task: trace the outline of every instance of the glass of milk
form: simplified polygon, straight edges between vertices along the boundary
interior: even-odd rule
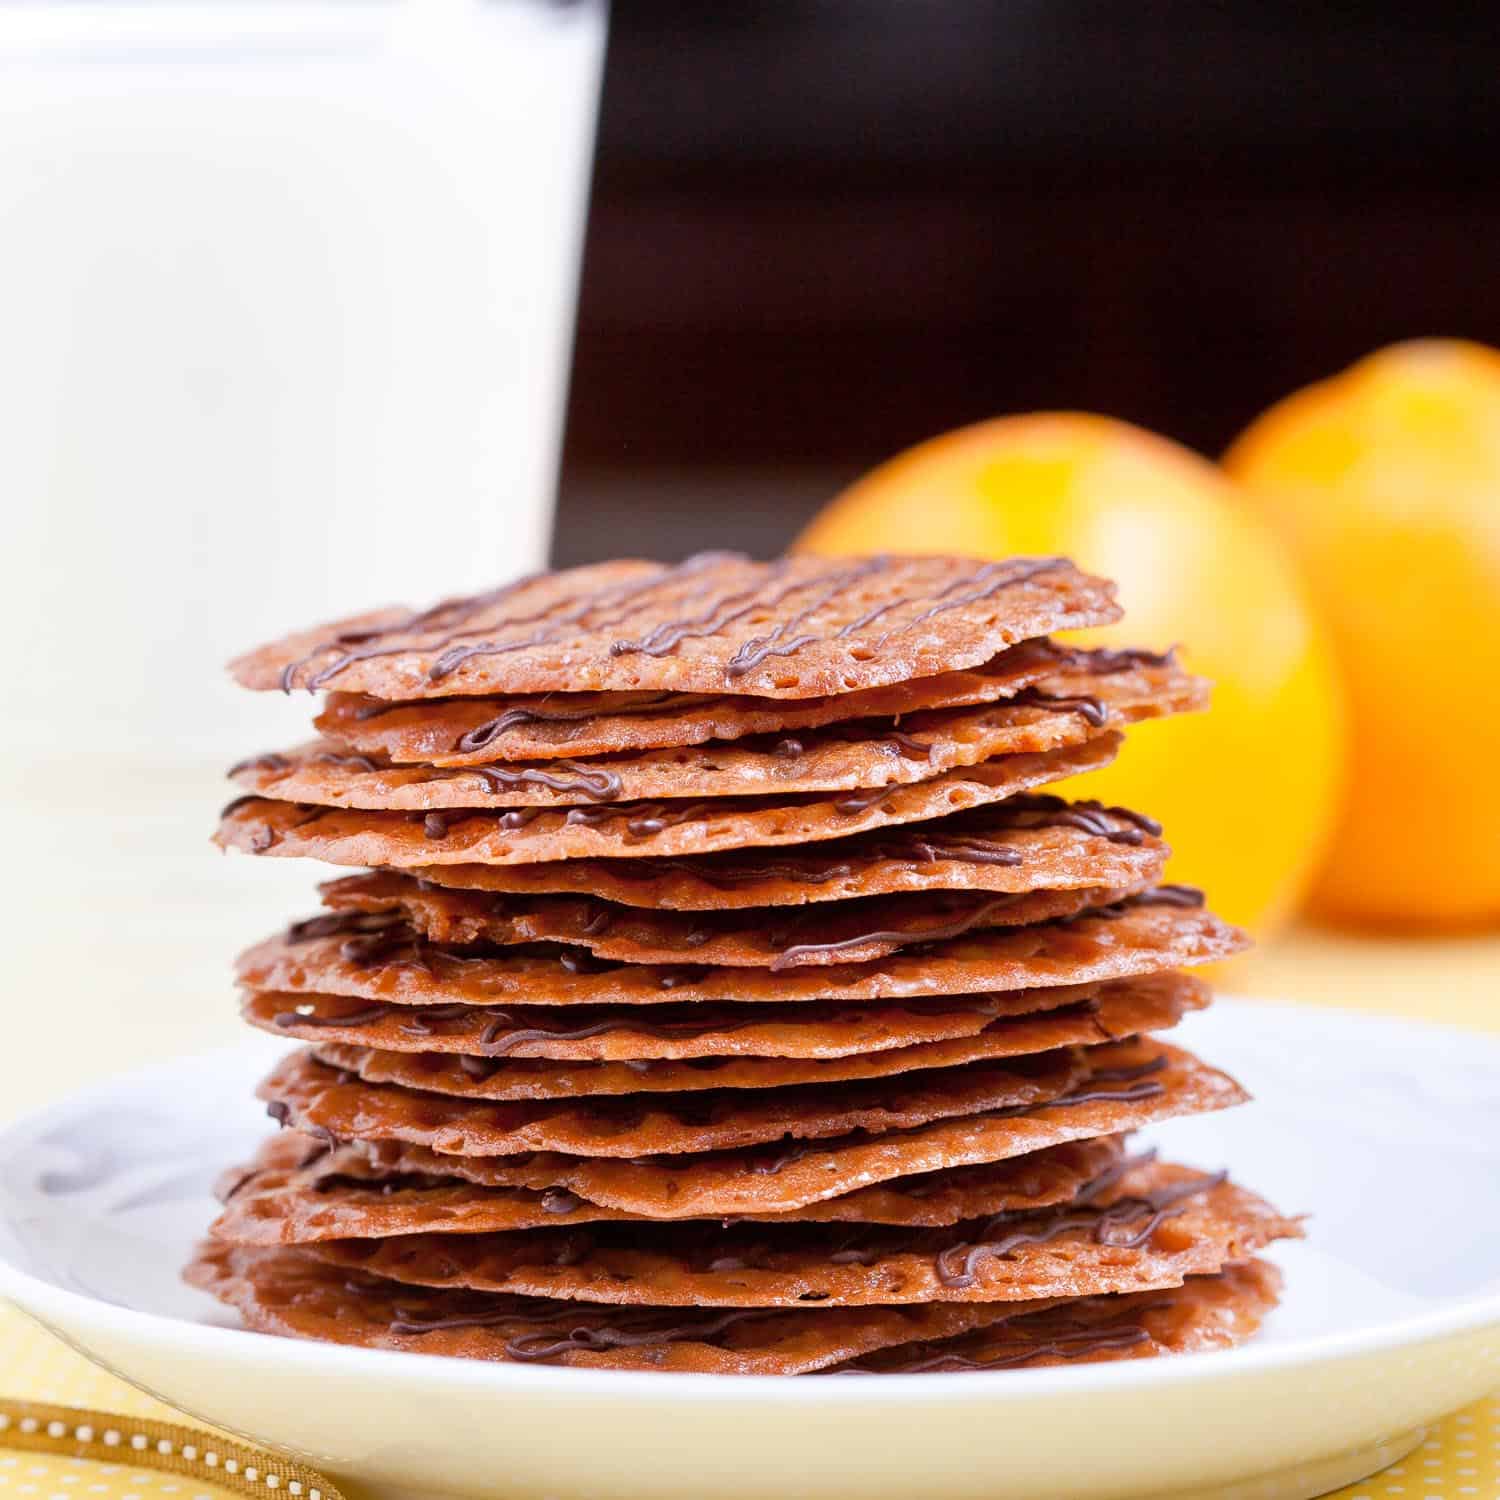
[[[605,28],[601,0],[0,0],[0,494],[8,521],[0,570],[9,750],[52,756],[93,749],[161,766],[305,733],[310,704],[250,701],[222,679],[227,656],[282,631],[380,602],[422,602],[543,565],[548,545]]]

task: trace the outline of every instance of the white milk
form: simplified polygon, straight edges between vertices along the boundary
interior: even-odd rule
[[[234,754],[303,730],[310,701],[253,700],[223,683],[224,658],[283,629],[382,601],[422,601],[541,565],[549,531],[605,22],[602,0],[355,0],[218,3],[214,0],[0,0],[0,499],[6,515],[0,585],[7,748],[25,753],[92,747],[169,764],[201,752]]]

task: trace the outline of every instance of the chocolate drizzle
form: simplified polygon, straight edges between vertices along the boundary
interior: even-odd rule
[[[1095,1070],[1084,1087],[1070,1091],[1048,1102],[1047,1108],[1071,1107],[1098,1102],[1138,1102],[1165,1094],[1165,1087],[1151,1076],[1166,1069],[1168,1062],[1167,1054],[1159,1054],[1146,1062],[1132,1067],[1110,1070]],[[1128,1087],[1113,1090],[1094,1087],[1100,1083],[1123,1083]]]
[[[1038,707],[1053,711],[1069,710],[1077,713],[1092,727],[1103,728],[1108,721],[1109,713],[1102,701],[1094,695],[1052,695],[1033,685],[1024,689],[1008,700],[1005,706]]]
[[[606,801],[619,797],[623,784],[620,776],[612,770],[586,768],[561,759],[544,768],[526,766],[514,768],[500,765],[454,768],[445,773],[445,779],[461,779],[466,776],[478,776],[487,783],[487,790],[493,794],[520,786],[535,785],[560,793],[579,793],[596,801]]]
[[[602,960],[586,950],[565,949],[557,954],[557,960],[565,972],[574,975],[590,975],[608,972],[621,967],[621,963]]]
[[[844,796],[834,801],[833,806],[835,812],[844,816],[855,816],[866,812],[878,806],[900,788],[900,783],[881,787],[862,789]]]
[[[872,943],[905,946],[950,940],[984,924],[993,914],[1016,901],[1015,895],[1005,894],[980,902],[959,916],[943,924],[925,928],[874,930],[831,942],[807,942],[786,947],[770,962],[771,971],[778,972],[810,960],[862,947]]]
[[[1019,851],[972,836],[956,834],[915,838],[909,846],[915,863],[929,863],[943,861],[1018,867],[1023,861]]]
[[[738,1326],[785,1315],[782,1309],[742,1309],[711,1316],[698,1315],[684,1318],[667,1310],[620,1316],[610,1324],[598,1325],[579,1321],[585,1314],[571,1307],[548,1315],[528,1315],[520,1311],[520,1301],[507,1301],[497,1308],[476,1297],[472,1310],[439,1317],[424,1317],[418,1312],[397,1308],[389,1330],[398,1335],[416,1335],[456,1329],[505,1326],[529,1331],[508,1337],[503,1349],[507,1358],[525,1362],[542,1362],[569,1354],[690,1341],[710,1342]]]
[[[1205,904],[1205,893],[1200,889],[1189,885],[1166,883],[1157,886],[1120,904],[1151,905],[1163,905],[1187,909],[1203,908]]]
[[[709,1035],[737,1032],[758,1023],[753,1019],[693,1021],[657,1023],[634,1019],[606,1021],[569,1030],[555,1030],[538,1027],[516,1026],[514,1016],[502,1011],[497,1013],[480,1035],[478,1044],[489,1058],[503,1056],[528,1043],[543,1041],[573,1042],[622,1033],[633,1033],[659,1039],[694,1039]]]
[[[783,559],[771,565],[757,585],[709,602],[700,613],[658,625],[641,638],[616,640],[610,647],[610,656],[615,657],[638,653],[660,658],[669,655],[686,639],[710,637],[717,634],[727,625],[759,609],[772,608],[790,595],[809,585],[805,582],[795,583],[768,596],[765,592],[765,584],[785,575],[790,565],[789,560]]]
[[[699,704],[709,701],[697,696],[672,693],[658,693],[638,702],[601,709],[592,706],[562,709],[537,706],[515,706],[462,734],[453,746],[461,753],[471,753],[488,748],[497,738],[511,729],[533,723],[583,723],[609,717],[649,715],[690,703]]]
[[[393,1008],[385,1002],[375,1002],[352,1012],[333,1016],[321,1016],[310,1010],[297,1010],[277,1013],[273,1019],[273,1024],[280,1028],[288,1029],[300,1026],[320,1028],[355,1028],[372,1024],[389,1017]]]
[[[1165,1220],[1186,1211],[1186,1202],[1225,1182],[1226,1172],[1201,1176],[1142,1194],[1120,1198],[1101,1210],[1088,1205],[1089,1190],[1085,1190],[1084,1207],[1068,1204],[1046,1215],[1004,1213],[993,1216],[979,1229],[977,1241],[945,1248],[935,1258],[935,1273],[944,1287],[968,1289],[978,1284],[978,1267],[986,1260],[1004,1258],[1017,1248],[1050,1242],[1068,1233],[1088,1231],[1096,1243],[1115,1249],[1137,1249],[1146,1243]]]
[[[1084,1325],[1064,1326],[1057,1332],[1033,1339],[1013,1337],[1009,1344],[1001,1344],[993,1353],[976,1357],[951,1349],[910,1355],[900,1362],[880,1361],[878,1374],[959,1373],[1016,1368],[1046,1357],[1067,1360],[1087,1358],[1096,1354],[1136,1347],[1151,1340],[1149,1332],[1137,1322],[1121,1321],[1098,1329]],[[837,1375],[878,1373],[876,1369],[853,1366],[829,1372]],[[1003,1339],[1010,1328],[1009,1324],[992,1337]],[[1017,1335],[1025,1325],[1021,1319]]]
[[[596,590],[529,635],[507,641],[485,640],[461,644],[437,641],[424,650],[447,646],[426,673],[430,682],[439,682],[470,660],[505,655],[555,642],[565,637],[568,629],[577,626],[594,632],[623,621],[640,610],[644,599],[668,584],[689,578],[727,560],[743,560],[742,555],[720,551],[699,553],[672,567],[662,568],[649,578]],[[558,606],[554,604],[530,617],[498,622],[503,625],[529,623],[549,617]],[[590,619],[597,611],[614,606],[616,611],[602,618]]]
[[[1112,1082],[1122,1082],[1129,1083],[1148,1077],[1164,1070],[1169,1063],[1165,1053],[1157,1055],[1142,1063],[1114,1069],[1093,1069],[1090,1076],[1090,1083]]]
[[[1005,828],[1021,831],[1047,827],[1066,827],[1122,845],[1140,846],[1147,836],[1160,837],[1162,826],[1150,817],[1119,806],[1108,806],[1091,799],[1070,802],[1052,794],[1025,793],[1013,796],[982,811],[978,820],[987,830]],[[1122,822],[1128,826],[1122,828],[1115,825]]]
[[[261,771],[285,773],[292,769],[292,762],[283,754],[276,752],[269,752],[240,760],[230,767],[226,775],[231,778],[250,771]]]
[[[909,631],[944,613],[989,599],[1006,589],[1031,580],[1050,571],[1068,566],[1067,559],[1060,557],[1048,557],[1038,559],[1006,561],[987,564],[970,577],[957,580],[940,591],[933,604],[902,625],[893,628],[875,642],[875,651],[882,649],[892,636]],[[954,593],[967,584],[972,586],[962,593]]]
[[[600,903],[583,924],[580,930],[582,935],[588,937],[602,936],[613,926],[619,914],[617,909],[609,905]]]
[[[480,615],[550,575],[531,574],[487,592],[446,601],[387,626],[340,633],[282,669],[281,685],[288,693],[299,681],[309,692],[321,688],[357,662],[416,651],[441,653],[428,671],[428,680],[439,682],[470,659],[511,653],[563,639],[570,627],[584,625],[590,631],[605,628],[633,615],[647,596],[670,583],[690,577],[725,560],[743,560],[738,553],[703,552],[673,567],[659,567],[647,577],[596,589],[571,600],[566,595],[533,611],[503,617],[483,627],[489,631],[525,625],[539,625],[530,635],[505,641],[487,640],[458,644],[468,625]],[[435,639],[389,644],[393,639],[442,631]],[[331,652],[334,658],[315,673],[306,672],[312,663]],[[617,612],[604,618],[588,618],[612,606]]]
[[[1122,649],[1098,648],[1063,648],[1051,643],[1059,654],[1058,663],[1060,667],[1084,670],[1093,675],[1115,675],[1126,671],[1144,668],[1162,669],[1176,665],[1176,646],[1160,653],[1138,648]]]
[[[327,751],[318,754],[312,758],[315,764],[326,764],[373,773],[390,767],[382,767],[369,757],[361,754]]]
[[[393,927],[388,930],[348,938],[340,945],[340,956],[345,962],[361,967],[373,967],[395,965],[420,968],[430,972],[429,950],[412,928]]]
[[[823,884],[855,874],[856,865],[849,861],[833,861],[823,867],[810,867],[774,859],[744,859],[741,851],[731,851],[732,863],[715,863],[712,858],[666,857],[635,861],[624,859],[612,861],[611,869],[618,876],[630,880],[651,881],[666,873],[681,874],[713,887],[727,890],[772,879],[784,879],[810,884]]]
[[[286,930],[283,940],[290,945],[334,936],[361,935],[388,931],[397,927],[407,930],[404,916],[399,910],[390,909],[382,911],[326,913],[292,923]]]
[[[252,830],[248,842],[248,848],[251,853],[258,854],[264,853],[280,841],[282,831],[289,831],[307,826],[335,810],[330,807],[297,803],[267,802],[255,792],[234,798],[220,810],[220,821],[231,818],[251,804],[262,804],[266,809],[292,807],[298,815],[295,821],[287,824],[284,830],[279,831],[263,818]]]
[[[388,702],[376,702],[363,704],[351,710],[353,719],[359,723],[368,722],[394,712],[411,708],[412,704],[402,701],[390,701]]]
[[[528,587],[544,575],[533,573],[492,590],[471,597],[449,599],[387,627],[341,632],[283,668],[280,684],[284,693],[290,693],[296,684],[297,673],[331,651],[337,653],[333,661],[306,679],[304,685],[309,692],[315,691],[357,662],[401,653],[412,648],[404,645],[383,647],[379,644],[393,636],[433,629],[452,629],[477,614]]]
[[[771,657],[789,657],[805,646],[819,641],[821,637],[814,633],[798,633],[803,625],[850,587],[887,567],[889,558],[878,556],[856,566],[830,570],[802,582],[798,588],[808,588],[821,583],[828,585],[818,597],[794,614],[781,621],[765,636],[751,637],[740,644],[725,666],[725,676],[732,681],[755,670]],[[785,593],[768,602],[780,603]]]
[[[411,814],[412,820],[420,822],[423,829],[424,837],[430,840],[439,841],[446,838],[454,826],[477,816],[473,809],[458,809],[436,810]]]
[[[563,819],[565,825],[596,826],[603,822],[624,818],[627,836],[634,839],[643,839],[656,835],[669,827],[708,816],[722,810],[712,801],[684,802],[644,801],[615,807],[569,808]]]

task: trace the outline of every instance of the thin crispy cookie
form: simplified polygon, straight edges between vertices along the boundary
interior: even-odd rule
[[[976,1035],[924,1042],[862,1054],[790,1057],[722,1056],[640,1062],[494,1061],[467,1056],[381,1052],[357,1045],[323,1042],[314,1047],[318,1060],[374,1083],[389,1083],[471,1099],[518,1100],[689,1092],[710,1089],[760,1090],[808,1084],[834,1084],[992,1061],[1057,1047],[1094,1044],[1173,1027],[1196,995],[1159,986],[1155,993],[1073,1006],[1014,1022],[998,1022]]]
[[[1152,1039],[1087,1049],[1088,1077],[1066,1095],[1020,1115],[1004,1110],[952,1119],[872,1137],[861,1134],[833,1140],[771,1145],[742,1151],[636,1159],[585,1159],[547,1152],[518,1157],[442,1156],[414,1145],[388,1141],[368,1142],[360,1148],[389,1171],[447,1171],[481,1185],[563,1189],[600,1205],[626,1209],[653,1218],[700,1218],[796,1210],[868,1186],[964,1166],[1012,1160],[1065,1143],[1130,1132],[1166,1119],[1216,1111],[1243,1103],[1248,1097],[1235,1081],[1179,1049]]]
[[[761,736],[732,743],[534,762],[485,762],[462,768],[398,764],[377,753],[355,752],[326,739],[240,761],[228,774],[241,789],[287,802],[372,810],[423,811],[462,808],[585,805],[604,802],[847,791],[924,781],[942,773],[1007,755],[1044,752],[1082,743],[1104,730],[1205,705],[1207,685],[1176,668],[1164,667],[1095,680],[1080,675],[1048,680],[1009,702],[920,713],[902,720],[849,720],[796,735]]]
[[[724,1314],[705,1310],[637,1310],[515,1297],[423,1290],[356,1275],[319,1262],[301,1250],[238,1247],[212,1241],[201,1246],[185,1274],[188,1282],[237,1309],[249,1328],[262,1332],[375,1348],[491,1360],[684,1373],[787,1375],[817,1370],[890,1345],[951,1336],[1004,1314],[985,1304],[838,1310],[814,1309]]]
[[[1036,1212],[998,1215],[941,1229],[792,1223],[773,1226],[661,1225],[645,1232],[632,1223],[461,1236],[427,1235],[317,1242],[309,1253],[345,1268],[412,1284],[661,1307],[795,1306],[812,1300],[826,1307],[955,1301],[1018,1301],[1127,1293],[1180,1284],[1187,1275],[1211,1274],[1281,1238],[1301,1236],[1299,1224],[1220,1175],[1150,1161],[1082,1199]]]
[[[530,864],[414,865],[407,873],[438,886],[519,894],[568,893],[593,895],[633,906],[693,910],[798,905],[878,895],[938,890],[1027,891],[1131,886],[1159,880],[1169,851],[1155,836],[1159,825],[1127,810],[1044,795],[1022,795],[963,814],[817,843],[808,848],[744,849],[696,856],[555,860]]]
[[[864,899],[794,911],[685,913],[624,906],[571,895],[514,896],[440,888],[395,872],[374,872],[324,884],[324,901],[335,913],[358,914],[356,950],[372,960],[406,946],[414,933],[438,942],[503,947],[524,943],[560,943],[587,949],[600,959],[633,963],[792,967],[800,963],[865,962],[915,944],[945,941],[992,928],[1016,929],[1110,905],[1145,892],[1131,888],[1043,890],[1010,893],[934,891]],[[338,920],[327,919],[325,927],[337,931]]]
[[[648,1061],[509,1060],[431,1052],[381,1051],[357,1044],[321,1040],[314,1045],[318,1060],[374,1083],[389,1083],[471,1099],[514,1100],[688,1092],[707,1089],[762,1089],[804,1084],[829,1084],[893,1076],[922,1069],[947,1068],[1163,1030],[1177,1024],[1185,1010],[1205,1004],[1204,988],[1185,976],[1170,975],[1122,983],[1097,999],[1034,1016],[999,1020],[972,1034],[889,1046],[879,1050],[760,1056],[727,1051]]]
[[[623,1157],[732,1149],[770,1141],[834,1137],[856,1130],[882,1132],[986,1110],[1032,1107],[1067,1092],[1088,1070],[1081,1056],[1069,1051],[903,1076],[894,1084],[882,1079],[836,1085],[795,1087],[744,1095],[732,1091],[511,1103],[479,1102],[385,1085],[371,1085],[318,1062],[310,1050],[294,1053],[279,1064],[257,1089],[275,1117],[304,1130],[325,1131],[340,1140],[396,1140],[426,1146],[440,1154],[492,1156],[543,1150],[590,1157]]]
[[[354,1148],[329,1148],[292,1130],[268,1140],[248,1167],[229,1169],[220,1181],[224,1209],[210,1231],[218,1238],[246,1245],[304,1244],[327,1239],[381,1238],[414,1233],[483,1233],[617,1220],[646,1223],[644,1216],[592,1204],[565,1190],[478,1186],[455,1175],[409,1174],[384,1171]],[[1013,1161],[959,1169],[867,1188],[784,1214],[744,1216],[757,1222],[818,1221],[941,1226],[1000,1212],[1030,1211],[1073,1199],[1094,1179],[1120,1166],[1124,1146],[1116,1137],[1068,1144]]]
[[[411,1054],[465,1056],[490,1062],[531,1060],[609,1062],[745,1057],[837,1058],[977,1035],[1004,1013],[1003,1003],[985,996],[868,1004],[837,1002],[742,1006],[724,1002],[649,1008],[607,1007],[567,1010],[554,1007],[467,1007],[456,1003],[425,1009],[333,996],[256,992],[246,995],[242,1012],[250,1023],[277,1034],[319,1044],[336,1043]],[[1087,1003],[1097,990],[1080,986],[1076,1002]],[[1076,992],[1056,992],[1064,1005]]]
[[[257,649],[230,665],[238,682],[255,689],[338,689],[393,700],[485,694],[660,690],[802,698],[859,690],[977,665],[1017,642],[1070,628],[1113,622],[1119,615],[1112,584],[1082,573],[1064,559],[1014,559],[989,563],[953,558],[882,558],[831,562],[805,557],[758,564],[733,554],[710,553],[670,566],[625,560],[536,576],[470,598],[450,599],[419,613],[388,609],[323,626]]]
[[[1121,736],[1107,731],[1079,745],[1033,755],[1009,756],[940,774],[925,781],[859,792],[601,804],[565,809],[520,808],[506,812],[460,809],[425,814],[319,807],[249,795],[232,802],[223,812],[215,842],[253,854],[315,858],[338,865],[399,867],[477,863],[508,864],[560,859],[628,857],[643,853],[676,856],[736,848],[799,845],[934,818],[1003,801],[1029,789],[1107,765],[1116,755]]]
[[[1041,638],[1022,643],[969,670],[947,672],[886,687],[803,699],[770,699],[737,694],[617,693],[556,693],[530,697],[431,699],[408,704],[330,691],[315,724],[320,732],[351,750],[385,755],[395,762],[444,766],[648,750],[811,728],[853,718],[897,717],[921,710],[964,706],[1008,698],[1053,672],[1087,672],[1095,676],[1169,664],[1170,657],[1143,652],[1086,652]]]
[[[778,972],[766,967],[687,967],[602,962],[567,948],[545,952],[451,948],[420,941],[404,928],[377,931],[378,946],[366,945],[356,927],[308,930],[304,923],[245,952],[236,963],[239,982],[251,990],[354,997],[411,1006],[482,1005],[672,1004],[713,1000],[767,1003],[831,1000],[885,1000],[1023,991],[1104,981],[1217,961],[1244,949],[1246,937],[1201,908],[1155,903],[1150,893],[1140,902],[1087,911],[1072,919],[1023,928],[980,932],[868,963],[798,964]],[[1045,1008],[1055,1002],[1044,997],[1023,1002],[1021,1010]]]
[[[1071,1301],[1042,1312],[1024,1313],[952,1339],[902,1346],[860,1358],[831,1372],[888,1374],[961,1373],[1153,1357],[1233,1348],[1252,1337],[1278,1301],[1283,1277],[1277,1268],[1264,1260],[1227,1265],[1216,1275],[1189,1277],[1180,1287]]]

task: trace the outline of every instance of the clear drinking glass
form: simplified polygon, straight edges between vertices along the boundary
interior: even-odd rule
[[[10,966],[0,1011],[8,1030],[1,1116],[148,1058],[238,1039],[229,963],[235,951],[315,904],[316,870],[299,861],[217,859],[208,844],[232,759],[310,736],[311,699],[237,691],[222,672],[229,655],[283,631],[376,603],[430,598],[540,566],[547,550],[606,17],[602,0],[0,0],[0,640],[3,644],[0,804],[10,852],[0,867]]]
[[[8,516],[2,583],[9,749],[51,753],[95,743],[158,763],[191,751],[231,752],[308,716],[305,698],[289,718],[232,692],[221,673],[227,655],[287,628],[375,603],[422,599],[542,565],[548,544],[606,18],[602,0],[0,0],[0,493]]]

